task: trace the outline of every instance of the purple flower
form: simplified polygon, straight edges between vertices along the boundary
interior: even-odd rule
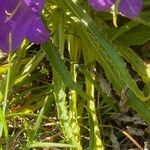
[[[13,34],[12,35],[12,50],[19,48],[24,38],[26,38],[32,42],[38,44],[42,43],[48,40],[49,36],[49,33],[47,29],[42,22],[41,17],[41,12],[45,3],[45,0],[0,0],[0,49],[4,52],[9,52],[9,33]]]
[[[144,0],[121,0],[119,6],[119,12],[120,12],[124,15],[130,18],[138,17],[140,14],[142,9],[143,1]]]
[[[133,18],[139,16],[141,12],[143,3],[143,0],[120,0],[118,11],[129,18]],[[115,2],[115,0],[88,0],[88,2],[91,6],[91,7],[97,11],[105,11],[111,8],[111,7]]]
[[[108,9],[114,4],[115,0],[88,0],[88,3],[97,11],[104,11]]]

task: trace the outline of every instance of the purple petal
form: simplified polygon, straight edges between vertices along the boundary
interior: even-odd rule
[[[15,50],[20,47],[21,44],[25,36],[23,35],[26,35],[22,32],[22,28],[21,28],[18,26],[15,27],[17,28],[12,30],[12,23],[11,25],[8,21],[8,23],[1,24],[0,27],[0,49],[5,52],[9,52],[9,33],[12,33],[12,50]]]
[[[30,25],[33,21],[36,16],[37,15],[33,13],[31,9],[27,6],[25,5],[27,4],[23,3],[21,5],[15,14],[11,19],[11,23],[9,24],[12,24],[12,30],[13,30],[17,29],[16,30],[20,28],[23,30],[21,31],[26,31]]]
[[[22,23],[24,24],[20,24],[16,22],[12,22],[11,26],[12,28],[12,32],[11,30],[12,34],[12,49],[14,50],[18,48],[20,48],[22,42],[25,37],[25,33],[27,29],[28,23],[29,25],[28,21],[24,22]]]
[[[4,9],[3,5],[1,6],[0,4],[0,7],[2,7],[0,10],[0,23],[5,21],[6,17],[5,9]]]
[[[32,11],[37,12],[41,12],[44,6],[45,2],[45,0],[24,0],[24,1],[28,7],[29,6],[32,10]]]
[[[25,34],[29,27],[32,22],[36,16],[31,10],[31,9],[28,8],[28,6],[25,6],[27,5],[23,3],[18,10],[14,17],[12,17],[11,21],[10,25],[11,23],[11,29],[13,41],[12,49],[14,50],[20,47],[20,46],[22,42],[25,37]]]
[[[144,0],[121,0],[119,6],[119,12],[120,12],[124,15],[130,18],[138,17],[140,14],[142,9],[143,1]]]
[[[7,16],[6,14],[9,13],[7,14],[11,13],[12,9],[13,6],[17,4],[17,3],[14,2],[12,5],[11,2],[13,0],[10,0],[9,4],[7,0],[0,0],[0,23],[4,22]]]
[[[0,24],[0,49],[5,52],[7,52],[5,53],[9,52],[9,32],[11,32],[11,28],[9,24]]]
[[[33,42],[37,44],[43,43],[43,42],[47,41],[49,37],[49,33],[48,31],[43,24],[40,18],[41,12],[43,8],[45,1],[46,0],[8,0],[0,0],[0,49],[5,52],[9,52],[9,33],[12,33],[12,50],[14,50],[20,47],[23,40],[26,37]]]
[[[9,3],[8,0],[2,0],[5,6],[4,5],[5,10],[9,13],[12,13],[16,7],[20,0],[14,0],[16,1],[12,0],[9,0]],[[1,1],[1,3],[2,3],[2,2]]]
[[[31,41],[36,44],[44,43],[44,42],[48,41],[49,37],[50,36],[48,31],[42,22],[40,18],[41,17],[36,17],[34,21],[33,21],[31,25],[28,29],[26,33],[26,35],[27,39]]]
[[[94,9],[97,11],[104,11],[110,9],[113,4],[114,4],[115,0],[88,0],[89,5]]]
[[[15,30],[12,34],[12,50],[15,50],[21,47],[22,41],[23,43],[24,37],[25,37],[23,32],[20,31],[22,30]]]

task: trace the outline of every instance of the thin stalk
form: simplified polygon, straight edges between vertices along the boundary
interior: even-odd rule
[[[9,47],[8,62],[8,69],[6,83],[5,91],[3,100],[2,113],[5,119],[5,116],[7,107],[8,97],[11,85],[10,86],[11,71],[11,65],[12,51],[12,35],[13,34],[9,33]],[[9,148],[8,143],[8,135],[4,135],[6,136],[6,148],[4,149],[8,150],[8,146]],[[3,129],[3,124],[1,124],[0,129],[0,137],[2,137]],[[8,128],[4,130],[7,130],[7,134],[8,132]],[[7,127],[6,125],[5,127]],[[6,123],[6,120],[5,121]]]
[[[7,105],[8,96],[10,89],[10,84],[11,70],[11,62],[12,52],[11,54],[12,48],[12,35],[10,32],[9,37],[9,48],[8,63],[9,63],[8,68],[7,77],[5,90],[3,104],[3,114],[5,114]]]
[[[5,114],[7,105],[8,96],[10,88],[10,83],[11,69],[11,55],[13,54],[9,53],[8,58],[8,62],[9,62],[7,76],[6,84],[4,96],[3,101],[3,114]]]

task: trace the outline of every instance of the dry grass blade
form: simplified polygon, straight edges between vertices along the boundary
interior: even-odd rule
[[[130,134],[123,130],[122,129],[122,133],[129,139],[137,146],[139,150],[143,150],[143,149],[140,145]]]

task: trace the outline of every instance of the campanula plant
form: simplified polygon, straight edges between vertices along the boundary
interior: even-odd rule
[[[0,140],[0,149],[5,150],[13,149],[24,150],[34,149],[38,148],[43,149],[51,149],[86,150],[123,149],[135,148],[136,146],[140,149],[146,148],[145,134],[142,128],[147,128],[150,123],[150,111],[149,107],[150,89],[150,70],[147,66],[150,55],[146,55],[145,51],[148,51],[148,41],[150,38],[150,24],[149,20],[150,16],[149,10],[150,6],[149,0],[0,0]],[[126,132],[131,123],[132,127],[131,134]],[[129,140],[127,134],[133,137],[134,144]],[[117,28],[112,24],[112,20],[117,22]],[[135,126],[135,131],[141,132],[133,132]],[[139,118],[139,114],[143,119]]]
[[[142,9],[143,1],[144,0],[118,0],[119,5],[118,6],[118,11],[122,14],[129,18],[131,18],[138,17],[140,14]],[[97,11],[105,11],[109,10],[112,6],[113,5],[115,4],[117,0],[116,1],[114,0],[88,0],[89,5],[91,5],[91,7]]]
[[[42,43],[48,40],[49,36],[49,32],[45,26],[42,22],[41,17],[42,10],[44,6],[45,2],[45,0],[1,0],[0,3],[0,49],[4,52],[8,52],[9,50],[9,33],[13,34],[12,35],[12,50],[16,50],[18,47],[19,49],[24,38],[26,38],[32,42],[38,44]]]

